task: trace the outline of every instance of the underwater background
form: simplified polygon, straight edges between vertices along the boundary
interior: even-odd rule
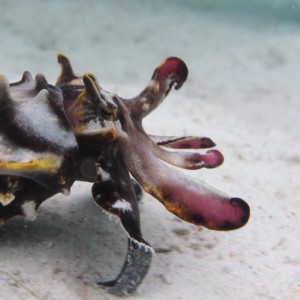
[[[154,246],[169,249],[168,253],[155,255],[151,270],[134,299],[300,299],[300,123],[300,1],[268,0],[209,0],[123,1],[119,0],[53,1],[41,0],[16,1],[0,0],[0,71],[12,82],[19,80],[26,69],[34,74],[43,73],[49,82],[54,83],[60,71],[55,54],[62,51],[70,58],[77,73],[93,72],[104,89],[117,92],[124,97],[134,96],[146,86],[156,66],[168,56],[180,56],[189,67],[189,78],[181,90],[172,92],[161,107],[144,123],[150,133],[169,135],[192,134],[212,137],[225,157],[224,165],[215,170],[204,170],[188,173],[231,194],[235,193],[248,202],[252,210],[251,219],[245,227],[235,232],[222,233],[214,232],[187,224],[170,215],[156,200],[147,195],[141,204],[141,220],[144,236]],[[0,229],[0,299],[115,299],[87,283],[97,276],[107,279],[116,274],[122,263],[126,249],[126,236],[120,228],[95,209],[88,184],[79,183],[74,186],[71,197],[57,196],[41,207],[37,221],[25,225],[22,219],[13,219]]]

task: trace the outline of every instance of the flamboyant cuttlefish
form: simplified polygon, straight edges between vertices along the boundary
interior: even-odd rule
[[[131,99],[124,99],[101,88],[94,75],[87,73],[82,76],[75,75],[67,57],[59,53],[58,60],[62,69],[55,85],[48,84],[44,76],[39,73],[34,80],[29,72],[24,72],[22,79],[18,82],[10,84],[4,76],[0,75],[0,224],[4,224],[6,220],[16,215],[23,215],[26,219],[33,220],[41,203],[53,195],[61,192],[67,195],[75,180],[93,182],[92,193],[96,203],[105,211],[119,218],[128,235],[128,252],[123,268],[115,280],[102,283],[112,293],[123,295],[133,292],[144,278],[150,266],[152,254],[151,247],[144,239],[141,232],[137,193],[141,187],[156,198],[171,212],[183,220],[215,230],[233,230],[245,225],[249,218],[250,210],[246,202],[238,198],[232,198],[207,185],[168,167],[164,162],[181,168],[190,169],[211,168],[219,166],[223,161],[222,154],[216,150],[210,150],[203,154],[196,152],[173,150],[177,149],[201,149],[215,146],[211,139],[204,137],[172,137],[148,135],[143,129],[142,120],[163,101],[173,86],[178,90],[187,78],[188,70],[181,58],[173,57],[168,58],[156,68],[149,84],[139,95]]]

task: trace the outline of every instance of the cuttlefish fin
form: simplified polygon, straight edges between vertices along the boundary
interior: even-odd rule
[[[50,178],[55,180],[52,183],[56,182],[57,175],[59,171],[62,164],[62,158],[54,154],[48,153],[33,153],[24,149],[25,155],[24,153],[23,159],[17,152],[15,156],[13,152],[9,157],[2,157],[0,152],[0,175],[3,175],[3,177],[9,176],[25,178],[35,181],[35,182],[44,186],[49,186]],[[59,179],[56,184],[60,185]]]

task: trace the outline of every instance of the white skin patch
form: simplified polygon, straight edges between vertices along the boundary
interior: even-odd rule
[[[0,193],[0,201],[3,206],[9,205],[15,198],[14,194],[12,193],[5,193],[7,194]]]
[[[102,181],[107,181],[111,180],[111,178],[110,174],[106,172],[102,169],[100,169],[99,174],[101,177]]]
[[[9,176],[8,176],[5,178],[7,187],[6,193],[0,193],[0,204],[1,202],[3,206],[9,205],[15,198],[14,192],[15,193],[18,187],[18,179],[13,179]]]
[[[138,249],[145,248],[146,251],[149,251],[154,254],[155,252],[155,250],[150,246],[136,240],[129,236],[129,237],[134,244],[140,248]]]
[[[149,103],[144,103],[142,106],[142,110],[147,111],[148,111],[150,106]]]
[[[63,192],[63,195],[68,196],[70,195],[70,189],[68,188],[63,188],[61,191],[62,194]]]
[[[17,119],[20,125],[21,123],[24,129],[30,132],[34,132],[38,136],[42,137],[48,141],[66,149],[75,147],[77,144],[76,140],[73,134],[71,134],[62,127],[58,117],[52,113],[51,104],[50,106],[48,99],[50,93],[46,90],[42,90],[36,97],[31,100],[30,105],[28,105],[27,101],[23,101],[17,102]]]
[[[25,219],[31,221],[35,220],[37,215],[36,207],[36,203],[33,201],[28,201],[21,205]]]
[[[126,201],[123,199],[121,200],[117,200],[112,206],[113,208],[123,211],[123,212],[128,211],[132,211],[132,209],[131,204]]]

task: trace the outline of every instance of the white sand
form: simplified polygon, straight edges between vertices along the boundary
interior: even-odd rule
[[[300,21],[300,1],[294,1],[220,1],[90,1],[0,1],[0,71],[12,81],[20,78],[23,70],[30,70],[33,74],[42,73],[53,82],[59,71],[55,56],[59,50],[70,56],[77,71],[82,73],[86,71],[95,73],[104,88],[118,91],[121,96],[133,96],[145,86],[156,66],[167,56],[176,55],[184,58],[190,70],[189,79],[181,91],[171,93],[164,104],[146,120],[145,126],[149,132],[163,134],[192,134],[210,136],[225,156],[225,164],[218,169],[194,171],[190,174],[230,194],[247,200],[253,211],[248,225],[237,231],[225,233],[211,231],[188,224],[169,214],[159,202],[147,195],[140,205],[144,237],[155,247],[169,248],[172,252],[155,255],[151,270],[133,299],[279,299],[300,299],[300,282],[300,153],[300,100]],[[126,237],[121,228],[96,209],[90,191],[90,184],[75,184],[70,197],[59,195],[42,205],[36,222],[25,223],[21,218],[13,219],[0,229],[0,299],[115,299],[111,296],[85,283],[96,277],[107,279],[117,274],[122,264],[126,249]]]

